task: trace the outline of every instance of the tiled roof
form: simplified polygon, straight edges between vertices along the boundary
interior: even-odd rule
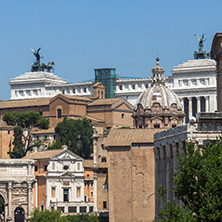
[[[49,105],[50,98],[42,98],[40,99],[26,99],[20,100],[4,101],[0,101],[0,109],[11,108],[15,108],[19,107],[19,108],[23,107],[38,106],[44,106]]]
[[[83,167],[93,167],[93,160],[91,159],[84,159],[83,162]]]
[[[32,153],[22,158],[25,159],[35,159],[33,160],[42,159],[48,159],[64,151],[63,149],[58,149],[60,150],[48,150],[37,152]]]
[[[102,85],[105,89],[105,86],[101,83],[103,82],[98,82],[94,84],[93,87],[97,87],[98,85]]]
[[[94,101],[87,106],[103,105],[111,105],[118,101],[123,100],[122,98],[110,98],[106,99],[99,99]]]
[[[154,134],[158,132],[163,131],[163,129],[111,129],[108,136],[104,142],[105,142],[104,146],[129,146],[133,143],[153,143],[154,141]]]
[[[33,131],[32,134],[46,134],[50,133],[52,133],[50,134],[55,133],[55,128],[50,128],[48,129],[36,129],[36,131]]]

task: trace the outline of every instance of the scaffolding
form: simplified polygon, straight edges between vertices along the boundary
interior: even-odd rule
[[[113,98],[115,97],[116,85],[116,69],[114,68],[104,68],[102,69],[94,69],[95,71],[95,83],[100,82],[102,82],[105,87],[105,98]]]

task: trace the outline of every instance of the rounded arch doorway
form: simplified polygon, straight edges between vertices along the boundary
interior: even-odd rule
[[[15,222],[24,222],[25,220],[25,212],[23,208],[21,207],[17,207],[14,212],[14,214]]]

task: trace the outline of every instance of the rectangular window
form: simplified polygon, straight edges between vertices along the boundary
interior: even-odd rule
[[[63,196],[64,202],[70,201],[69,200],[69,189],[64,189],[63,192]]]
[[[77,187],[77,198],[80,198],[81,194],[81,188],[79,187]]]
[[[86,93],[86,88],[84,88],[84,93]]]
[[[35,172],[38,171],[38,166],[35,166]]]
[[[107,191],[107,184],[103,184],[103,191]]]
[[[84,187],[87,188],[87,182],[84,182]]]
[[[8,130],[8,135],[10,135],[10,130]]]
[[[135,85],[132,85],[132,89],[135,89]]]
[[[90,184],[91,187],[93,187],[93,181],[91,181]]]
[[[119,89],[122,90],[122,85],[121,86],[120,84]]]
[[[57,118],[62,118],[62,110],[61,109],[57,109]]]
[[[47,171],[47,165],[44,166],[44,171]]]
[[[88,200],[87,195],[84,196],[84,201],[87,202]]]
[[[93,196],[93,192],[92,190],[90,194],[91,196],[92,198]]]
[[[107,209],[107,202],[105,201],[103,201],[103,209]]]
[[[51,192],[51,197],[54,198],[55,198],[56,194],[56,188],[54,187],[52,187]]]
[[[80,170],[80,163],[77,163],[77,170]]]

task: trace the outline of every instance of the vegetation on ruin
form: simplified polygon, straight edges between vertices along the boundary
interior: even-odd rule
[[[35,146],[38,144],[32,143],[31,136],[31,131],[35,128],[44,129],[48,129],[49,127],[49,121],[41,116],[38,112],[30,111],[20,113],[16,112],[5,113],[3,117],[3,119],[7,124],[8,125],[14,126],[14,137],[13,144],[14,146],[13,151],[9,152],[10,158],[20,158],[24,157],[27,153],[29,151]]]
[[[222,221],[222,147],[222,139],[220,136],[213,145],[209,143],[201,149],[196,149],[193,143],[187,143],[187,154],[184,153],[180,154],[178,168],[174,173],[174,184],[175,186],[173,190],[176,198],[183,201],[183,206],[179,207],[175,200],[172,202],[166,201],[164,209],[161,209],[159,213],[160,219],[155,221],[163,222],[174,221],[189,221],[193,222],[206,221],[213,222]],[[159,193],[165,201],[166,200],[165,191],[160,186]]]
[[[67,145],[69,150],[86,159],[92,158],[91,157],[91,155],[93,151],[93,128],[89,120],[85,119],[81,120],[79,119],[75,120],[71,119],[67,120],[68,119],[64,118],[63,122],[58,123],[57,128],[56,126],[55,131],[58,135],[57,141],[49,148],[52,149],[56,149],[61,148],[62,145]]]

